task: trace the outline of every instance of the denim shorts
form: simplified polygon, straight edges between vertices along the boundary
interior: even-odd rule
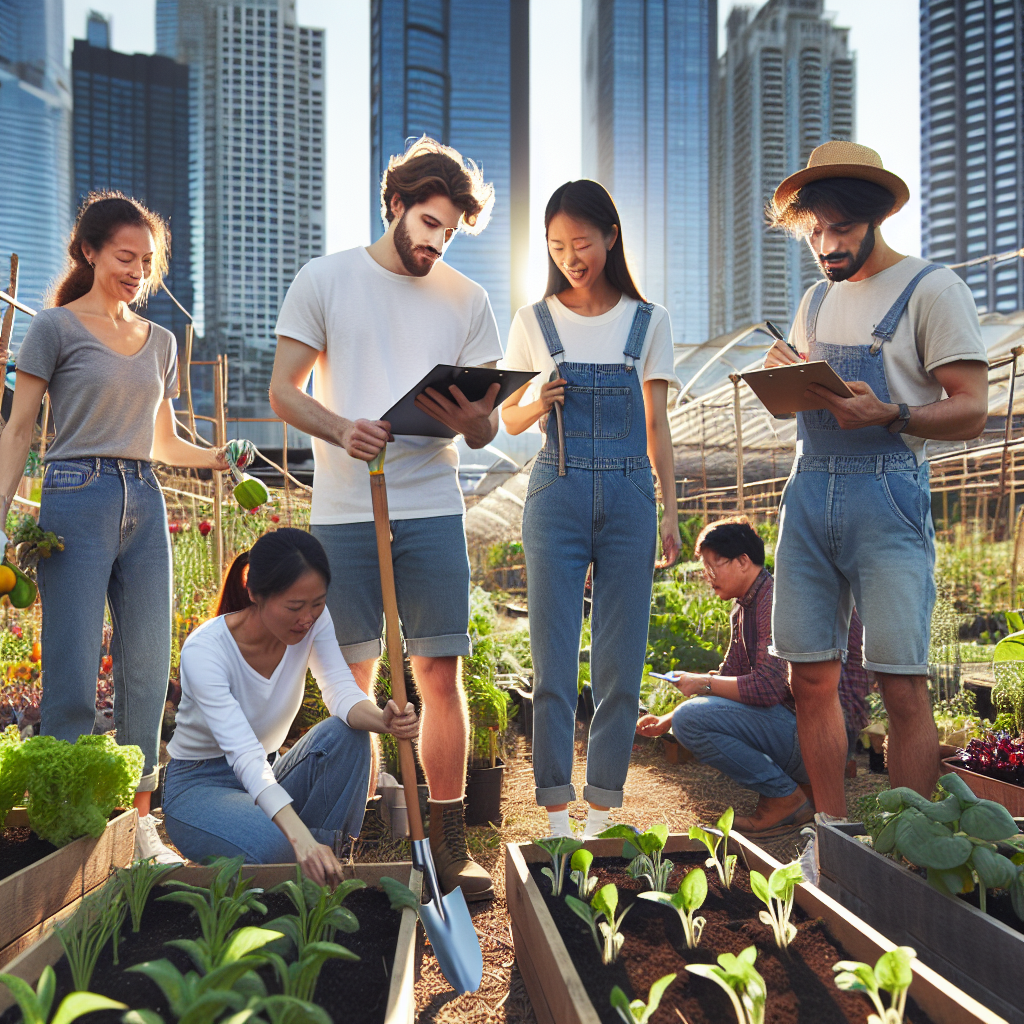
[[[918,676],[927,674],[931,618],[935,598],[934,571],[935,553],[927,462],[919,467],[912,453],[893,453],[882,456],[800,456],[785,489],[779,511],[779,536],[776,551],[771,654],[791,662],[820,662],[845,658],[851,612],[855,603],[864,627],[864,667],[877,672]]]
[[[470,570],[462,515],[391,520],[393,564],[399,612],[408,655],[428,657],[464,656],[472,653],[468,631]],[[381,656],[384,615],[374,522],[346,524],[313,525],[310,530],[327,551],[332,577],[327,603],[343,655],[351,665]]]

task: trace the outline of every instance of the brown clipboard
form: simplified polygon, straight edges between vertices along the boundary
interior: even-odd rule
[[[853,392],[826,361],[818,360],[750,371],[739,374],[773,416],[784,416],[799,412],[825,408],[821,401],[804,392],[810,384],[819,384],[841,397],[853,397]]]

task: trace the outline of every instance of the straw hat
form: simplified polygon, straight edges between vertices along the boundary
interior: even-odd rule
[[[890,216],[902,208],[909,199],[909,189],[905,182],[895,174],[884,169],[880,155],[870,148],[849,141],[833,140],[816,147],[810,154],[806,168],[787,177],[775,191],[773,204],[776,210],[782,210],[792,202],[801,188],[809,182],[829,178],[855,178],[874,182],[892,193],[895,201]]]

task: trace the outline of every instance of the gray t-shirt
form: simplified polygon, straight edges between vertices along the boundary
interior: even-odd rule
[[[176,396],[178,387],[176,339],[170,331],[151,323],[147,341],[137,353],[129,357],[113,351],[89,331],[72,311],[60,306],[43,310],[35,316],[23,340],[17,359],[17,369],[47,380],[57,438],[46,452],[45,461],[95,457],[121,458],[148,461],[152,459],[156,414],[162,400]]]
[[[883,365],[891,401],[920,407],[941,400],[944,391],[932,371],[956,360],[987,362],[987,353],[981,335],[977,311],[970,288],[951,270],[944,268],[926,275],[918,284],[891,340],[882,346]],[[861,281],[842,281],[832,286],[820,308],[816,326],[817,341],[839,345],[870,345],[873,341],[871,333],[915,275],[929,263],[924,259],[908,256],[891,267]],[[791,329],[790,341],[799,352],[807,353],[806,320],[812,287],[803,296]],[[904,434],[902,438],[922,463],[926,457],[926,439]]]

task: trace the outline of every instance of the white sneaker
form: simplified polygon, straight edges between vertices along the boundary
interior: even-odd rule
[[[161,840],[157,831],[157,825],[161,822],[151,814],[139,818],[135,839],[135,860],[141,860],[154,859],[157,864],[183,864],[185,859],[165,845]]]

